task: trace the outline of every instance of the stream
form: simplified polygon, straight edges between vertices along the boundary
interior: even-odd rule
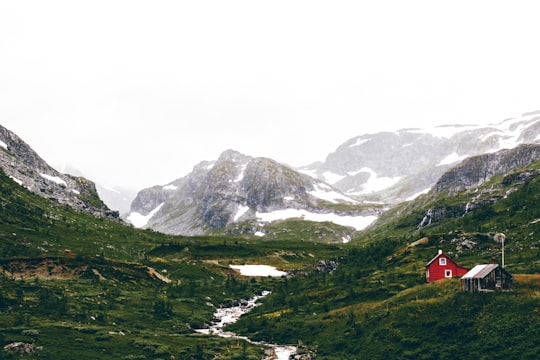
[[[248,300],[239,300],[238,304],[230,307],[218,308],[214,314],[214,320],[209,324],[207,328],[194,330],[197,332],[202,334],[219,336],[223,337],[241,339],[254,344],[265,346],[270,350],[264,360],[288,360],[291,356],[295,355],[297,350],[295,346],[271,344],[263,342],[256,342],[251,340],[246,337],[240,336],[232,332],[226,331],[224,329],[226,325],[234,323],[243,315],[255,308],[258,300],[270,294],[270,291],[264,291],[261,295],[257,295]]]

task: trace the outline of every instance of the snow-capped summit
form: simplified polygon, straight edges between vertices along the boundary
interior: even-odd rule
[[[328,183],[350,196],[354,196],[358,199],[396,203],[410,199],[432,187],[442,174],[451,167],[471,156],[512,148],[522,144],[540,143],[540,111],[535,111],[488,126],[460,125],[449,125],[423,129],[404,129],[394,132],[384,132],[353,137],[337,148],[335,152],[329,154],[325,162],[320,162],[298,169]]]

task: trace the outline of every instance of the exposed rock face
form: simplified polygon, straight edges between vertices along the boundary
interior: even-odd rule
[[[221,229],[236,222],[246,220],[255,220],[256,212],[268,212],[280,209],[308,209],[315,212],[325,212],[325,208],[321,206],[322,199],[316,195],[324,191],[328,194],[334,193],[340,197],[339,202],[352,204],[356,202],[351,199],[347,200],[345,196],[324,183],[267,158],[253,158],[229,149],[222,154],[216,162],[203,162],[196,166],[192,173],[165,186],[156,186],[141,191],[132,204],[132,212],[146,216],[159,209],[149,220],[145,227],[167,233],[190,235],[204,234],[217,229]]]
[[[425,211],[422,219],[416,228],[420,229],[437,222],[441,219],[460,217],[485,205],[495,203],[502,198],[499,191],[493,188],[476,191],[478,187],[485,183],[495,176],[499,175],[504,176],[502,183],[506,195],[513,191],[514,186],[518,186],[529,178],[539,174],[540,170],[535,170],[512,173],[517,169],[524,167],[540,160],[540,145],[522,145],[516,148],[478,156],[467,159],[442,175],[432,190],[433,194],[446,193],[453,195],[463,191],[471,192],[471,197],[466,203],[438,208],[431,208]],[[465,249],[471,244],[466,244],[461,247],[461,250]]]
[[[385,132],[354,137],[340,146],[322,163],[316,163],[299,169],[329,183],[349,195],[362,199],[376,200],[396,204],[432,187],[442,174],[465,158],[495,151],[506,148],[513,148],[520,144],[540,144],[540,112],[531,112],[520,117],[485,127],[469,126],[444,126],[431,129],[403,129],[396,132]]]
[[[62,174],[50,166],[27,144],[12,132],[0,125],[0,166],[5,173],[22,186],[38,195],[61,204],[66,204],[77,210],[83,211],[101,217],[119,219],[119,212],[111,211],[100,199],[94,183],[85,178]]]
[[[540,145],[524,145],[515,149],[503,150],[495,153],[476,156],[468,159],[444,174],[434,186],[434,192],[446,192],[453,194],[463,190],[479,186],[488,181],[494,176],[504,174],[515,168],[528,165],[536,160],[540,159]]]

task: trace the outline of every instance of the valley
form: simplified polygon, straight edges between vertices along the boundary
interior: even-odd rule
[[[79,197],[67,186],[47,184],[48,179],[25,168],[25,183],[0,170],[0,358],[13,359],[271,359],[267,343],[295,347],[294,359],[448,359],[453,358],[536,359],[540,351],[536,340],[540,335],[540,223],[538,207],[540,192],[540,165],[538,145],[523,145],[513,149],[469,157],[442,174],[429,192],[387,208],[363,204],[316,201],[302,186],[312,184],[305,177],[292,174],[283,181],[299,192],[293,201],[283,187],[251,183],[263,187],[259,196],[253,189],[235,199],[250,200],[252,215],[265,208],[268,213],[279,210],[283,201],[292,201],[309,209],[324,209],[362,217],[370,211],[379,211],[376,222],[360,230],[327,221],[312,221],[307,216],[273,219],[264,224],[249,216],[196,235],[180,235],[133,227],[108,211],[96,197]],[[469,270],[476,265],[501,261],[501,245],[494,241],[494,234],[505,233],[505,268],[513,277],[513,291],[465,293],[458,277],[427,284],[424,266],[441,249]],[[225,175],[224,189],[216,182],[201,192],[210,225],[233,218],[242,205],[231,208],[221,195],[231,194],[228,170],[242,170],[229,160],[239,155],[229,152],[218,171],[207,176]],[[215,336],[209,329],[226,318],[218,309],[235,309],[238,320],[218,329],[238,336]],[[277,275],[241,273],[262,264]],[[182,186],[185,180],[154,189],[157,194]],[[266,171],[289,172],[278,164],[257,159],[270,166]],[[27,186],[30,180],[47,189],[45,196]],[[7,145],[0,148],[4,158],[16,159]],[[80,180],[89,195],[96,194],[91,182]],[[262,294],[257,306],[237,309]],[[152,209],[158,199],[147,198],[148,209]]]

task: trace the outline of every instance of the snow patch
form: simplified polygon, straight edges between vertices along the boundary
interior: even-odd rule
[[[410,133],[423,134],[428,134],[440,138],[450,138],[455,135],[462,132],[467,131],[478,129],[483,127],[476,125],[444,125],[430,128],[420,129],[411,129],[405,130]]]
[[[67,183],[62,179],[60,177],[48,175],[46,174],[40,173],[40,176],[44,178],[57,184],[67,186]]]
[[[415,199],[419,196],[425,194],[427,194],[430,190],[430,188],[427,188],[407,198],[406,201],[411,201]]]
[[[322,174],[325,181],[331,184],[335,184],[347,176],[345,176],[336,174],[332,172],[328,171]]]
[[[357,139],[355,143],[349,146],[350,148],[354,147],[359,146],[370,141],[372,139]]]
[[[11,179],[21,186],[23,186],[23,182],[20,180],[11,176],[9,176]]]
[[[378,217],[374,216],[341,216],[334,213],[323,214],[308,212],[310,211],[295,209],[284,209],[266,213],[256,213],[256,217],[261,221],[266,222],[270,222],[292,218],[301,218],[305,220],[317,222],[331,222],[339,225],[356,228],[354,229],[359,230],[364,229],[375,221]]]
[[[437,166],[449,165],[463,160],[469,156],[465,155],[460,156],[455,152],[451,154],[442,159]]]
[[[266,265],[229,265],[230,268],[240,271],[240,274],[246,276],[263,276],[280,277],[288,274],[287,273],[276,269],[275,267]]]
[[[0,147],[4,148],[4,149],[8,150],[7,144],[5,143],[1,140],[0,141]]]
[[[341,199],[341,201],[345,201],[351,203],[358,203],[358,202],[338,192],[333,190],[325,184],[315,184],[315,190],[307,192],[311,195],[320,199],[328,201],[334,203],[339,203]]]
[[[247,168],[247,164],[243,164],[239,174],[235,180],[233,181],[236,182],[241,182],[243,180],[245,172],[246,166]]]
[[[247,206],[240,205],[236,214],[233,221],[235,222],[245,214],[249,209],[249,207]]]
[[[354,171],[348,172],[348,175],[351,176],[355,176],[363,172],[365,172],[365,171],[361,169],[361,170]]]
[[[178,189],[178,186],[177,186],[173,184],[168,184],[170,185],[163,186],[163,190],[174,191]]]
[[[399,182],[403,178],[399,176],[391,178],[392,177],[379,177],[371,168],[364,167],[358,171],[361,172],[366,172],[370,174],[368,180],[363,186],[363,190],[357,194],[361,195],[375,192],[383,190],[392,186]]]
[[[75,189],[70,190],[75,194],[78,195],[80,195],[80,191],[79,191]]]
[[[261,231],[256,231],[254,235],[260,237],[264,237],[266,234],[265,233]]]
[[[287,201],[293,201],[294,199],[294,197],[292,196],[288,196],[284,197],[284,200]]]
[[[127,220],[133,224],[136,228],[140,228],[144,227],[153,216],[160,210],[164,203],[162,203],[159,205],[147,215],[143,215],[137,212],[132,212],[127,218]]]

